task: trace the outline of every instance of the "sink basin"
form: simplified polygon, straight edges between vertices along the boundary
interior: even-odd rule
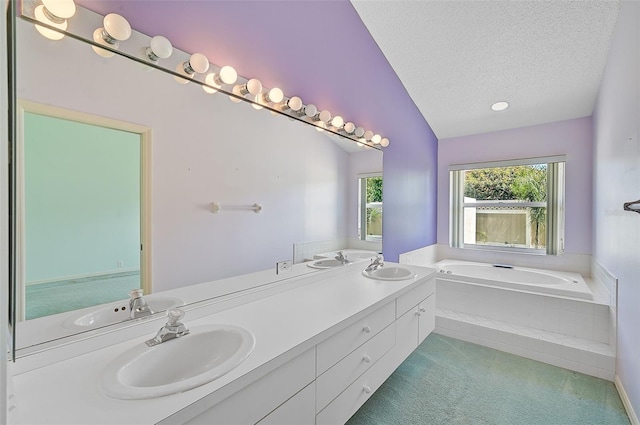
[[[374,279],[381,280],[394,281],[405,280],[414,278],[418,275],[408,269],[403,267],[392,266],[390,267],[381,267],[371,272],[365,270],[361,273],[365,276]]]
[[[149,347],[142,341],[110,362],[103,371],[101,382],[103,391],[109,396],[120,399],[148,399],[186,391],[212,381],[229,372],[243,362],[253,350],[255,343],[255,337],[244,328],[228,325],[205,325],[192,327],[190,334]]]
[[[74,330],[86,330],[124,321],[129,319],[129,300],[121,300],[123,301],[113,303],[109,305],[97,307],[95,310],[71,316],[62,322],[62,326],[67,329]],[[152,311],[157,312],[184,305],[184,301],[178,298],[173,297],[155,296],[151,295],[144,298]]]
[[[340,261],[335,259],[322,259],[324,260],[319,260],[312,262],[307,263],[308,267],[322,269],[332,268],[341,266],[345,265]]]
[[[381,255],[374,252],[366,251],[354,251],[352,252],[347,252],[346,254],[348,259],[351,260],[363,260],[372,259],[379,255]]]

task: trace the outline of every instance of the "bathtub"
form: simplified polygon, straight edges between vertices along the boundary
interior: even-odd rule
[[[592,292],[580,274],[521,267],[511,267],[502,265],[498,267],[492,264],[451,260],[444,260],[436,263],[437,278],[456,281],[517,290],[593,300]]]

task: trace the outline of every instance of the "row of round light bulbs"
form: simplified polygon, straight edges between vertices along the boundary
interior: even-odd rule
[[[370,143],[384,147],[389,146],[389,139],[357,126],[351,122],[345,122],[341,116],[332,116],[328,110],[319,111],[313,103],[305,105],[300,97],[294,96],[286,99],[282,90],[278,88],[266,90],[258,79],[253,78],[242,84],[236,84],[238,77],[236,70],[230,66],[223,66],[218,71],[207,74],[204,78],[203,90],[211,94],[215,93],[225,85],[232,86],[230,99],[235,102],[240,102],[242,97],[251,101],[254,109],[262,109],[263,105],[294,115],[299,118],[308,120],[320,130],[327,128],[339,134],[343,133],[361,146]],[[111,12],[103,18],[103,27],[95,30],[93,34],[93,42],[117,50],[120,42],[130,38],[132,30],[128,21],[120,15]],[[38,21],[64,31],[67,29],[67,20],[75,14],[76,8],[73,0],[42,0],[42,4],[35,7],[34,16]],[[198,74],[206,74],[210,66],[208,58],[203,53],[193,53],[188,60],[177,65],[175,72],[185,77],[174,76],[175,80],[182,84],[186,84]],[[155,64],[161,59],[168,59],[174,51],[170,41],[162,36],[154,36],[151,40],[146,52],[147,58]],[[44,36],[53,40],[61,40],[64,34],[36,24],[37,30]],[[98,55],[105,57],[112,57],[114,53],[96,46],[91,46]]]

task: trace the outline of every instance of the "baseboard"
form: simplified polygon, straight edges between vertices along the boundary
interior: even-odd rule
[[[624,406],[630,421],[632,425],[640,425],[640,423],[631,403],[627,395],[623,385],[619,378],[620,377],[616,374],[614,382]]]

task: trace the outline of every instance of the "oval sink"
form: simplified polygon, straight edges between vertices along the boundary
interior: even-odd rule
[[[350,252],[344,253],[346,254],[348,259],[353,260],[367,260],[372,259],[379,255],[378,253],[369,251],[354,251]]]
[[[342,266],[345,264],[343,262],[335,259],[325,259],[323,260],[319,260],[312,262],[307,263],[308,267],[322,269],[332,268]]]
[[[418,275],[406,268],[402,267],[393,266],[391,267],[381,267],[371,272],[365,270],[361,273],[365,276],[373,279],[394,281],[411,279],[416,277]]]
[[[104,392],[109,396],[120,399],[148,399],[186,391],[212,381],[229,372],[245,360],[253,350],[255,343],[255,336],[245,329],[229,325],[204,325],[194,327],[189,334],[151,347],[142,342],[117,357],[109,363],[103,372],[101,381]]]
[[[99,327],[121,322],[129,319],[129,300],[125,300],[105,306],[97,307],[95,310],[72,316],[62,322],[62,327],[72,330],[86,330]],[[155,296],[151,295],[145,297],[145,300],[153,312],[159,312],[184,305],[184,301],[178,298],[173,297]]]

